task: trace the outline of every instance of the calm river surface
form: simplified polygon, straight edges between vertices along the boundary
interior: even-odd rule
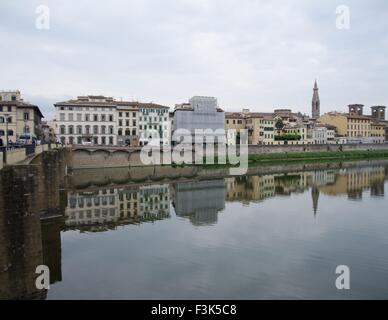
[[[163,181],[131,185],[89,185],[82,188],[51,186],[41,188],[39,179],[31,184],[14,174],[15,186],[2,189],[0,212],[0,298],[79,299],[309,299],[317,298],[332,299],[388,298],[388,163],[381,162],[344,168],[210,179],[178,181]],[[48,291],[37,291],[34,286],[35,267],[41,264],[49,265],[52,285]],[[340,291],[335,285],[337,265],[347,265],[350,270],[350,290]],[[31,197],[29,187],[38,190]]]

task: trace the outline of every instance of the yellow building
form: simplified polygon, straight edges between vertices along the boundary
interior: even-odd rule
[[[371,124],[371,131],[370,135],[373,140],[373,143],[384,143],[385,139],[386,129],[386,125],[378,122],[372,121]]]
[[[363,114],[363,105],[357,104],[349,105],[349,113],[332,112],[325,114],[318,119],[319,123],[328,124],[336,127],[337,137],[346,137],[347,142],[378,143],[384,143],[387,125],[384,119],[385,115],[384,111],[386,107],[372,107],[372,114],[371,116]]]
[[[363,116],[342,113],[336,112],[332,112],[325,114],[319,118],[319,122],[325,124],[334,125],[337,129],[337,135],[344,137],[369,137],[371,128],[371,119],[367,117]]]
[[[24,102],[19,91],[0,91],[0,137],[5,145],[6,140],[14,142],[21,135],[26,134],[30,134],[40,139],[42,138],[42,132],[41,123],[43,116],[38,106]]]
[[[249,112],[249,110],[245,111],[244,109],[242,113],[234,112],[229,112],[225,113],[225,122],[226,140],[228,145],[232,145],[239,144],[239,140],[240,132],[241,130],[246,129],[246,117]]]

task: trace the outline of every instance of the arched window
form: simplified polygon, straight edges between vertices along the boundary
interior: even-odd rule
[[[77,127],[77,134],[82,134],[82,127],[83,126],[79,125]]]
[[[114,131],[113,126],[109,126],[109,134],[114,134]]]
[[[102,125],[104,126],[101,126],[101,134],[106,134],[106,126]]]
[[[66,132],[65,127],[66,126],[62,125],[60,127],[60,134],[65,134]]]
[[[112,145],[114,144],[114,139],[111,135],[109,138],[109,144]]]
[[[85,129],[86,133],[87,134],[89,135],[90,133],[90,126],[88,125],[85,127],[86,131]]]
[[[125,131],[125,135],[128,136],[130,135],[130,129],[126,129]]]
[[[96,125],[94,126],[93,127],[93,132],[94,134],[98,134],[98,126]]]
[[[82,137],[78,136],[80,137],[77,137],[77,144],[80,144],[78,145],[82,144]]]
[[[74,134],[74,126],[73,125],[69,125],[68,129],[68,133],[70,134]]]
[[[74,137],[70,136],[69,139],[69,144],[73,144],[74,142]]]
[[[121,136],[122,136],[123,130],[121,129],[118,130],[118,135]]]

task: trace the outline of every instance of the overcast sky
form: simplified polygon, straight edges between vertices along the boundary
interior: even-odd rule
[[[228,111],[237,111],[243,107],[258,111],[268,111],[284,106],[310,114],[313,82],[317,78],[320,91],[322,111],[345,110],[347,103],[363,103],[368,107],[372,105],[388,105],[388,4],[387,0],[361,1],[265,0],[146,0],[114,1],[70,0],[64,1],[0,0],[0,89],[20,89],[25,99],[40,106],[47,119],[53,116],[52,103],[87,94],[102,94],[130,100],[150,101],[171,106],[186,101],[193,95],[208,95],[217,97],[221,107]],[[336,7],[343,4],[350,8],[350,30],[341,30],[336,27]],[[43,4],[50,8],[50,30],[36,29],[36,8]]]

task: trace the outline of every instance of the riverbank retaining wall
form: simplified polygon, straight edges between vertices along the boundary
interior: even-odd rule
[[[149,166],[142,161],[140,156],[141,148],[133,148],[101,147],[78,147],[70,149],[69,166],[75,169],[109,168],[132,167],[144,167]],[[388,144],[362,144],[360,145],[350,144],[348,145],[284,145],[280,146],[260,145],[251,145],[248,149],[250,155],[285,153],[326,152],[351,151],[386,150],[388,150]],[[171,162],[165,162],[163,158],[172,151],[168,150],[161,153],[159,164],[170,166]],[[192,158],[193,160],[196,154],[193,151]],[[150,165],[155,166],[155,162]],[[236,150],[239,151],[238,145]],[[214,153],[217,154],[217,149]]]

